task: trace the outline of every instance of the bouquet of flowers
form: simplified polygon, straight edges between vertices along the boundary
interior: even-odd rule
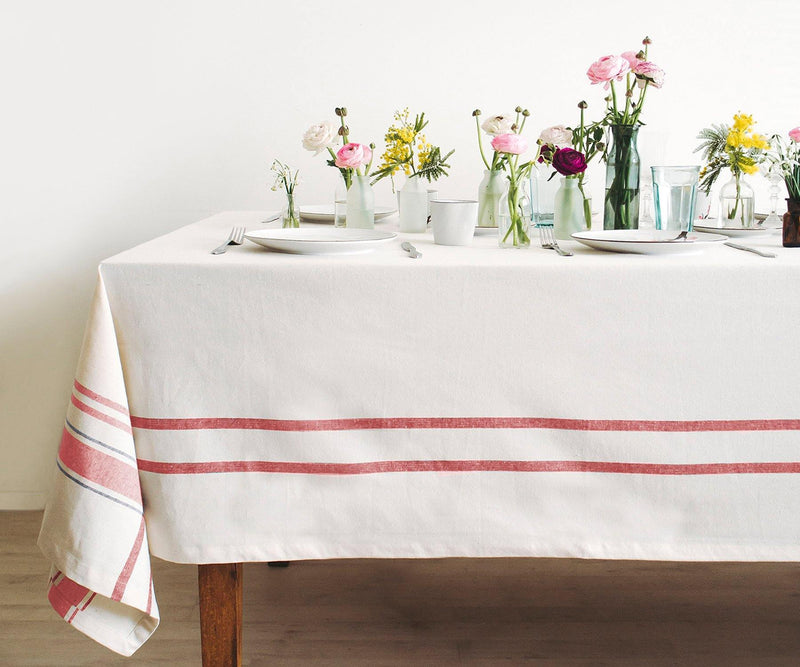
[[[272,162],[271,170],[276,175],[271,190],[276,191],[283,188],[287,198],[287,206],[282,217],[282,227],[287,228],[295,228],[299,227],[299,215],[297,206],[294,197],[295,189],[299,182],[299,169],[292,172],[292,168],[276,159]]]
[[[423,177],[429,181],[445,176],[450,166],[447,161],[454,152],[453,149],[443,156],[440,147],[430,144],[422,132],[428,124],[424,113],[416,115],[413,122],[410,119],[410,111],[406,108],[402,111],[396,111],[394,115],[395,122],[389,127],[385,135],[386,148],[381,157],[381,163],[375,172],[370,175],[374,177],[373,184],[386,176],[391,177],[394,191],[394,174],[402,170],[408,178]]]
[[[596,155],[604,155],[606,147],[602,122],[586,124],[585,111],[589,106],[584,100],[577,105],[580,111],[580,121],[578,127],[574,129],[563,126],[553,126],[542,131],[538,142],[541,146],[539,161],[551,165],[555,171],[568,178],[577,178],[579,188],[583,201],[584,218],[587,230],[591,228],[591,200],[586,194],[584,187],[585,173],[589,163]]]
[[[659,88],[663,86],[665,75],[662,69],[648,60],[648,48],[652,41],[646,36],[642,42],[644,48],[638,52],[628,51],[618,55],[607,55],[593,62],[586,73],[592,84],[602,84],[610,93],[606,98],[606,113],[600,124],[610,128],[613,139],[613,150],[603,155],[607,164],[604,227],[608,229],[638,228],[639,204],[639,164],[636,138],[641,121],[640,117],[647,92],[650,87]],[[618,94],[616,83],[624,81],[624,94]]]
[[[800,127],[797,127],[788,132],[789,142],[785,145],[783,138],[776,134],[771,137],[772,150],[768,155],[768,159],[781,174],[785,183],[790,200],[800,203]]]
[[[607,111],[602,123],[606,125],[634,125],[640,122],[640,117],[648,87],[662,88],[665,76],[664,70],[648,60],[648,48],[652,41],[649,37],[645,37],[642,42],[644,48],[638,52],[627,51],[619,55],[607,55],[592,63],[587,72],[587,76],[592,84],[603,84],[605,90],[610,89],[610,95],[606,96]],[[625,78],[624,105],[619,98],[615,82],[621,82]]]
[[[361,174],[360,168],[367,167],[364,173],[368,173],[372,160],[372,150],[376,147],[372,143],[368,145],[350,142],[349,135],[350,131],[345,121],[348,110],[344,107],[337,107],[334,112],[340,120],[340,127],[336,129],[329,121],[322,121],[313,125],[303,134],[302,146],[316,155],[327,150],[331,159],[327,161],[328,165],[339,169],[348,190],[351,185],[354,172]],[[339,137],[343,146],[335,154],[333,148],[336,144]]]
[[[758,170],[758,165],[764,161],[769,144],[765,136],[753,132],[754,121],[751,115],[740,113],[733,116],[733,125],[721,124],[705,128],[696,137],[702,140],[694,152],[700,152],[705,163],[700,172],[700,188],[708,195],[717,179],[724,169],[729,169],[733,177],[732,181],[724,187],[720,195],[723,206],[722,214],[730,221],[737,220],[744,226],[751,226],[753,221],[753,190],[741,180],[742,174],[755,174]]]
[[[482,112],[478,109],[472,112],[478,126],[479,146],[484,163],[490,171],[507,170],[508,189],[505,196],[507,202],[504,206],[501,198],[498,225],[501,246],[526,247],[530,245],[529,229],[531,215],[529,202],[521,184],[529,175],[532,168],[539,156],[539,151],[532,160],[519,164],[520,156],[528,150],[528,141],[522,134],[527,118],[531,115],[529,111],[519,106],[515,110],[516,115],[513,121],[508,116],[496,116],[489,119],[481,126],[477,121]],[[486,159],[480,133],[480,128],[492,136],[491,145],[494,151],[491,166]]]

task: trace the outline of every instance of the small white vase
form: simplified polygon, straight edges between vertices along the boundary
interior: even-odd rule
[[[346,198],[346,228],[367,229],[374,229],[374,192],[369,182],[369,176],[365,175],[353,174],[352,182]]]
[[[507,181],[505,174],[502,170],[484,170],[484,176],[478,188],[478,216],[477,227],[494,228],[498,226],[499,208],[501,198],[507,186]]]
[[[586,229],[586,222],[584,212],[584,201],[583,196],[578,186],[578,178],[561,177],[561,185],[554,198],[554,232],[557,240],[571,240],[571,234]]]
[[[409,177],[402,189],[397,193],[399,214],[399,232],[421,233],[426,231],[428,219],[428,190],[420,177]]]
[[[346,227],[346,220],[347,198],[348,190],[343,176],[339,174],[334,196],[334,227],[341,228]]]

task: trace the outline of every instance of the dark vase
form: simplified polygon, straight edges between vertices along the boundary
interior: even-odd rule
[[[783,216],[783,247],[800,247],[800,201],[790,199],[786,199],[788,210]]]
[[[640,161],[637,146],[637,139],[640,125],[611,125],[612,145],[608,155],[606,173],[606,187],[604,217],[604,229],[637,229],[639,218]]]

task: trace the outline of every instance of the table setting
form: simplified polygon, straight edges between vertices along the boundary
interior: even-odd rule
[[[578,124],[547,128],[535,142],[525,139],[528,109],[490,116],[472,112],[484,176],[475,198],[447,198],[433,182],[447,177],[452,151],[432,143],[427,115],[398,110],[387,131],[382,156],[373,143],[355,143],[346,107],[335,108],[338,127],[321,121],[303,134],[303,149],[328,157],[338,181],[330,201],[300,202],[301,176],[283,160],[273,161],[274,188],[287,200],[281,211],[226,211],[187,225],[101,261],[38,545],[52,564],[48,599],[65,621],[117,653],[130,656],[157,630],[159,616],[150,558],[197,564],[200,569],[249,563],[337,558],[547,557],[682,560],[800,561],[800,415],[793,396],[800,367],[794,338],[800,306],[790,293],[800,273],[800,255],[793,252],[797,215],[788,211],[781,224],[757,220],[745,176],[770,159],[789,184],[798,172],[796,145],[754,135],[752,118],[737,113],[732,126],[716,126],[704,137],[704,165],[653,165],[654,227],[641,225],[636,139],[645,92],[663,87],[664,73],[649,60],[647,37],[640,51],[601,58],[588,69],[589,81],[608,90],[604,121],[589,122],[586,102],[579,103]],[[716,218],[701,217],[695,198],[727,169],[733,173]],[[607,162],[603,206],[594,209],[586,179],[591,160]],[[395,205],[376,206],[371,180],[402,178]],[[201,601],[202,608],[231,604],[231,589],[221,585]],[[210,625],[203,625],[203,643],[216,641]]]

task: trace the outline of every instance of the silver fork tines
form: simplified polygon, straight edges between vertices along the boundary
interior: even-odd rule
[[[233,227],[227,240],[222,244],[213,250],[210,253],[216,255],[225,253],[229,245],[240,245],[242,244],[245,231],[245,227]]]
[[[541,247],[545,249],[552,249],[562,256],[572,256],[573,252],[562,249],[558,244],[554,234],[554,226],[551,224],[538,224],[539,234]]]

